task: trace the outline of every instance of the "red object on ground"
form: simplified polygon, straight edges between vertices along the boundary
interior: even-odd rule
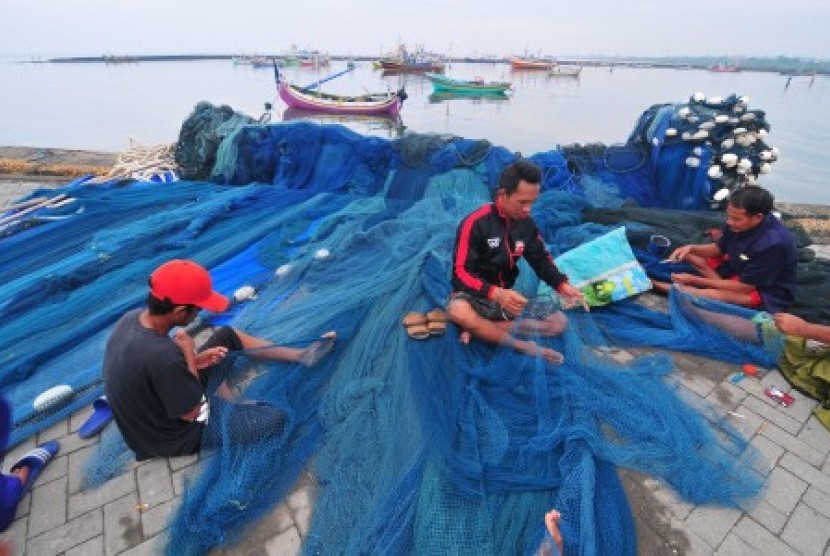
[[[746,363],[742,365],[742,369],[744,373],[750,376],[754,376],[758,374],[758,368],[754,364],[748,363]]]
[[[793,396],[788,393],[785,393],[773,386],[764,390],[764,393],[771,399],[775,401],[781,405],[785,407],[789,407],[795,400]]]

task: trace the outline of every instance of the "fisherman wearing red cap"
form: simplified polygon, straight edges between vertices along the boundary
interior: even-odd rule
[[[257,357],[314,365],[331,345],[331,341],[314,343],[305,349],[280,347],[227,326],[217,329],[197,353],[193,338],[183,328],[194,320],[200,309],[216,312],[227,310],[229,299],[213,290],[211,278],[207,270],[193,261],[173,260],[161,265],[151,274],[146,308],[129,311],[117,323],[106,347],[103,368],[106,397],[116,422],[127,444],[135,453],[138,461],[150,458],[193,454],[200,450],[205,425],[201,416],[209,382],[214,385],[223,378],[214,374],[226,372],[230,365],[220,365],[229,351],[256,349]],[[261,415],[270,411],[275,415],[275,428],[282,414],[271,406],[259,404],[254,407]],[[230,390],[223,381],[217,393],[224,398],[233,398]]]

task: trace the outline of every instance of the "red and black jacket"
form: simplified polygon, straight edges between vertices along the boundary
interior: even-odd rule
[[[463,219],[458,228],[453,256],[452,289],[491,299],[493,287],[512,288],[519,273],[517,265],[519,259],[524,256],[539,278],[555,289],[568,279],[555,265],[541,238],[538,228],[532,218],[512,220],[501,214],[494,202],[480,208]]]

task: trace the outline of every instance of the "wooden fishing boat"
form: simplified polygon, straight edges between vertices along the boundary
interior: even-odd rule
[[[477,94],[504,94],[513,87],[510,82],[501,82],[497,81],[485,82],[483,78],[477,77],[471,80],[464,80],[451,78],[446,76],[433,73],[426,73],[425,76],[431,81],[434,91],[449,91],[458,93]]]
[[[389,73],[423,73],[425,72],[444,73],[445,65],[439,56],[433,53],[427,52],[421,48],[413,51],[408,50],[402,43],[398,48],[396,53],[390,56],[385,57],[378,61],[380,68]]]
[[[550,61],[544,60],[525,58],[517,58],[519,57],[510,59],[511,69],[530,70],[547,70],[551,68],[553,64]]]
[[[295,86],[280,78],[278,82],[278,92],[280,97],[287,106],[303,110],[328,114],[359,115],[382,115],[397,116],[407,95],[402,88],[396,92],[370,93],[353,96],[340,95],[305,89]]]
[[[408,73],[419,73],[432,72],[443,73],[445,68],[443,63],[432,61],[421,61],[385,59],[379,61],[380,67],[387,72]]]
[[[582,70],[582,66],[565,66],[555,65],[548,70],[548,75],[555,77],[579,77]]]

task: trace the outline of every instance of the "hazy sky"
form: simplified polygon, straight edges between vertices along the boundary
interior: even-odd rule
[[[345,0],[232,0],[0,0],[0,54],[40,57],[67,55],[284,52],[291,44],[341,54],[379,54],[392,49],[399,41],[423,45],[429,50],[455,55],[492,53],[504,56],[530,51],[556,56],[575,55],[777,55],[830,58],[830,0],[697,0],[681,2],[670,0]]]

